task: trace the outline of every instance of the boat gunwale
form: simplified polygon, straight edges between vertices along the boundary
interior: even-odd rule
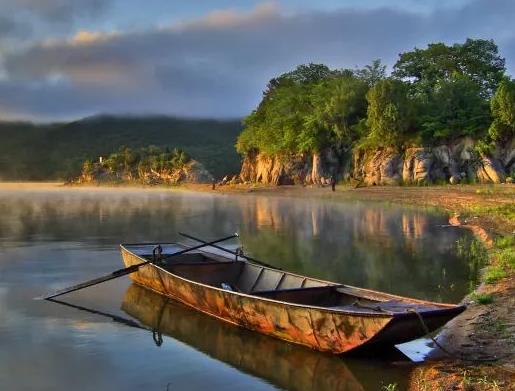
[[[251,299],[274,303],[284,306],[308,309],[312,309],[333,314],[360,317],[360,316],[398,319],[417,316],[414,312],[396,312],[384,310],[378,313],[355,311],[350,311],[343,309],[296,303],[268,298],[236,291],[231,291],[221,288],[185,278],[161,267],[153,263],[149,263],[149,265],[185,282],[206,288]],[[446,303],[439,303],[410,298],[352,286],[319,279],[279,270],[254,263],[245,258],[245,262],[266,269],[284,273],[303,278],[309,278],[313,280],[327,284],[336,288],[342,287],[356,289],[366,293],[385,295],[392,298],[407,299],[413,302],[413,304],[430,304],[441,308],[434,310],[428,310],[423,312],[423,316],[436,316],[443,314],[455,312],[462,312],[466,306]],[[153,244],[143,244],[131,243],[129,244],[120,244],[120,248],[126,251],[144,262],[149,260],[129,250],[126,246],[148,246]],[[200,252],[212,255],[217,255],[229,259],[231,259],[222,255],[207,251],[200,250]],[[182,247],[187,247],[179,243],[161,243],[161,245],[174,245]]]

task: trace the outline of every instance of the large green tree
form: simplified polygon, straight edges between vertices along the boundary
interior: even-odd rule
[[[489,129],[489,133],[492,139],[496,141],[503,141],[515,136],[515,80],[504,79],[500,84],[495,94],[491,100],[491,111],[493,119],[492,123]]]
[[[375,59],[371,64],[367,65],[363,68],[355,71],[355,76],[367,83],[371,87],[381,80],[386,79],[386,66],[382,64],[380,59]]]
[[[313,87],[311,98],[311,110],[306,117],[304,129],[305,133],[301,134],[299,142],[303,150],[317,150],[330,143],[335,144],[351,144],[359,135],[356,127],[359,122],[366,114],[366,95],[368,87],[364,81],[349,75],[327,78]]]
[[[397,62],[394,66],[394,76],[410,83],[412,93],[420,95],[428,95],[432,93],[440,82],[451,80],[456,74],[466,76],[478,85],[481,95],[486,98],[491,96],[504,76],[505,68],[505,60],[499,55],[497,46],[492,40],[474,39],[467,39],[465,43],[448,46],[443,43],[430,43],[426,49],[418,49],[400,54]]]
[[[427,99],[419,103],[417,112],[418,126],[425,141],[431,143],[439,141],[451,140],[461,136],[484,136],[491,120],[488,103],[482,96],[478,84],[466,76],[456,73],[449,78],[439,81]]]
[[[292,81],[284,81],[264,98],[256,110],[244,119],[244,129],[238,138],[236,146],[239,153],[246,153],[252,150],[258,150],[269,155],[298,152],[298,135],[303,132],[306,114],[311,111],[310,92],[310,85],[299,84]]]
[[[348,70],[334,71],[314,63],[306,66],[299,66],[293,71],[271,80],[257,109],[244,119],[244,129],[238,139],[236,146],[240,154],[255,150],[271,155],[317,151],[328,145],[336,143],[349,143],[355,139],[354,127],[365,114],[366,110],[365,95],[368,87],[364,81],[353,76],[353,72]]]
[[[399,146],[407,135],[410,129],[412,120],[412,106],[408,97],[406,84],[401,81],[393,79],[385,79],[380,81],[373,87],[368,92],[366,96],[368,103],[367,117],[366,124],[369,130],[365,143],[371,146]]]

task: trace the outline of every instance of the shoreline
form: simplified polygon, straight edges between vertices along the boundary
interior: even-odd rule
[[[410,378],[410,390],[454,389],[481,390],[504,389],[499,385],[515,384],[515,312],[509,310],[515,308],[515,273],[511,268],[505,277],[489,282],[485,279],[485,269],[497,267],[501,250],[496,238],[509,238],[515,235],[515,184],[487,185],[455,185],[416,187],[384,186],[355,188],[339,184],[333,193],[329,187],[274,186],[252,185],[229,185],[217,186],[213,191],[210,184],[186,184],[178,186],[145,186],[133,183],[110,185],[69,185],[62,182],[0,182],[0,190],[56,190],[69,189],[106,191],[110,190],[131,191],[137,190],[154,191],[186,191],[219,195],[254,195],[287,197],[342,202],[354,200],[370,201],[425,208],[434,208],[449,214],[449,225],[471,230],[487,250],[488,258],[481,277],[481,283],[461,302],[470,303],[466,311],[446,325],[437,336],[437,340],[447,350],[459,357],[466,356],[467,361],[441,354],[416,367]],[[492,301],[479,305],[477,297],[491,297]],[[514,251],[514,242],[508,242],[508,251]],[[514,252],[508,252],[507,256],[512,256]]]

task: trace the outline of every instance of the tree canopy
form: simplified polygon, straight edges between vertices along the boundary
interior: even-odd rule
[[[244,154],[254,150],[270,155],[317,151],[326,147],[358,144],[364,147],[393,146],[398,147],[415,143],[433,144],[453,140],[459,137],[470,136],[481,139],[490,134],[491,139],[498,140],[512,136],[515,126],[515,89],[513,81],[505,80],[505,60],[499,55],[497,45],[492,40],[468,39],[464,42],[448,46],[443,43],[429,44],[426,49],[417,49],[401,53],[390,77],[386,73],[386,67],[376,60],[360,69],[331,69],[322,63],[302,65],[269,81],[259,106],[244,119],[244,129],[237,140],[237,151]]]
[[[400,145],[407,133],[411,125],[412,108],[407,95],[407,86],[399,80],[391,79],[385,79],[378,82],[368,91],[367,96],[368,106],[366,123],[369,130],[368,134],[366,138],[367,143],[377,146],[387,146]]]
[[[441,80],[429,96],[424,104],[419,104],[418,117],[418,127],[424,140],[431,142],[451,140],[461,136],[469,136],[484,137],[491,121],[488,101],[481,97],[480,87],[467,76],[457,74],[446,80]]]
[[[315,64],[300,66],[293,71],[271,80],[262,100],[257,109],[244,119],[244,129],[237,140],[237,148],[240,153],[245,153],[251,150],[258,150],[270,155],[289,153],[315,151],[329,144],[354,141],[355,137],[355,127],[366,111],[365,95],[367,90],[367,84],[348,71],[333,71]]]
[[[493,94],[504,75],[505,69],[505,59],[498,54],[498,47],[492,40],[474,39],[469,38],[462,44],[456,44],[449,46],[443,43],[432,43],[425,49],[416,49],[400,54],[398,60],[394,66],[393,76],[409,83],[414,94],[427,95],[432,93],[440,82],[452,80],[456,74],[466,76],[479,86],[481,95],[486,98]]]
[[[506,139],[515,135],[515,80],[504,79],[500,84],[496,92],[491,101],[491,108],[493,119],[493,121],[489,129],[489,134],[494,141]]]

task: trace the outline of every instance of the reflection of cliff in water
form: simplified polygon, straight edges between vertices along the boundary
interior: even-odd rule
[[[120,191],[65,190],[38,192],[0,192],[0,236],[2,243],[65,240],[114,247],[121,242],[153,241],[164,242],[178,240],[177,231],[193,232],[198,237],[215,238],[237,231],[241,234],[241,244],[249,254],[289,271],[333,281],[427,299],[457,302],[467,293],[469,279],[475,280],[476,270],[471,273],[466,259],[456,256],[455,241],[468,232],[438,227],[447,222],[444,215],[431,214],[423,211],[357,201],[337,203],[326,200],[315,200],[281,197],[252,196],[226,196],[181,192],[124,190]]]
[[[455,252],[455,240],[469,233],[440,227],[447,223],[445,215],[431,214],[424,211],[360,202],[337,203],[325,202],[297,202],[297,200],[256,198],[249,202],[243,211],[245,228],[242,232],[242,241],[249,252],[258,257],[272,261],[278,258],[282,260],[281,267],[304,274],[339,282],[428,299],[457,302],[467,293],[468,266],[465,259],[460,259]]]
[[[310,390],[315,391],[334,390],[359,391],[380,389],[382,384],[390,382],[400,383],[405,375],[389,368],[383,368],[379,363],[373,375],[369,374],[371,362],[362,363],[355,361],[348,365],[341,358],[317,352],[265,336],[225,323],[177,303],[153,292],[133,284],[126,292],[121,309],[147,326],[186,344],[214,358],[245,372],[263,379],[278,387],[290,390]]]

